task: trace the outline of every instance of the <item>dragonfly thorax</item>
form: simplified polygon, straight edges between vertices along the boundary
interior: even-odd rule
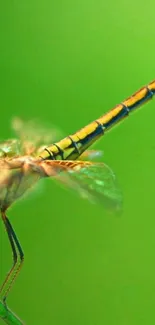
[[[43,171],[39,164],[39,160],[31,157],[24,156],[10,159],[0,159],[0,209],[4,211],[15,201],[22,196],[31,188],[35,185],[38,180],[44,176]]]

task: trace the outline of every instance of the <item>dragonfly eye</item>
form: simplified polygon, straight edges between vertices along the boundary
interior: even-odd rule
[[[15,153],[16,152],[12,151],[10,147],[2,147],[4,148],[0,149],[0,157],[9,157],[14,155]]]
[[[1,158],[6,157],[11,157],[17,155],[19,155],[19,142],[16,140],[9,140],[3,143],[0,143],[0,156]]]
[[[7,154],[6,154],[4,150],[0,149],[0,158],[6,157]]]

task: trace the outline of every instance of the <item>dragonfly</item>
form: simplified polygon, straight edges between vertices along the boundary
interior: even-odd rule
[[[122,193],[117,185],[115,174],[107,165],[102,162],[97,162],[93,160],[102,153],[96,150],[89,150],[89,147],[100,138],[109,130],[116,125],[126,117],[134,110],[150,100],[155,95],[155,80],[150,83],[139,90],[103,115],[75,133],[66,137],[59,141],[54,142],[53,134],[39,127],[35,127],[31,121],[26,123],[19,118],[14,119],[12,124],[13,128],[17,135],[17,139],[9,140],[0,143],[0,210],[2,219],[7,233],[11,248],[13,257],[13,264],[4,281],[0,289],[0,299],[5,304],[11,287],[20,271],[23,264],[24,258],[23,250],[11,223],[7,216],[7,211],[10,206],[21,197],[40,180],[47,177],[55,180],[78,193],[84,198],[94,202],[99,202],[107,208],[116,211],[122,208]]]

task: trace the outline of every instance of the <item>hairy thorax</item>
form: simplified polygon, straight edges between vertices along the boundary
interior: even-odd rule
[[[37,159],[27,156],[11,158],[8,157],[0,159],[0,207],[1,211],[5,211],[10,205],[20,197],[40,179],[43,175],[43,171]]]

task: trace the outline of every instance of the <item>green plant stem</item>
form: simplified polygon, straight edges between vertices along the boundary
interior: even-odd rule
[[[19,318],[13,313],[12,312],[12,311],[7,308],[9,307],[6,307],[1,301],[0,303],[0,317],[6,324],[11,325],[23,325],[23,324]]]

